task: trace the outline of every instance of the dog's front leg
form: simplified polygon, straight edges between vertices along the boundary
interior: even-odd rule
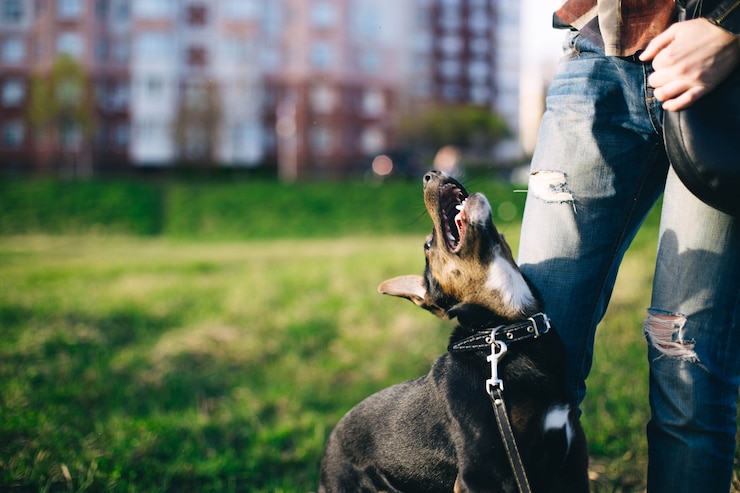
[[[477,493],[486,492],[505,493],[516,493],[516,484],[503,448],[493,417],[481,419],[484,414],[469,414],[457,423],[457,432],[453,435],[457,437],[456,450],[456,455],[458,459],[458,472],[454,485],[454,493]],[[490,410],[486,407],[481,407],[480,412],[490,414]]]

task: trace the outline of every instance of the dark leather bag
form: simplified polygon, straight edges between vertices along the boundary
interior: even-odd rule
[[[736,217],[740,217],[740,67],[732,75],[719,86],[686,109],[676,112],[665,111],[663,121],[663,133],[666,150],[672,166],[677,175],[688,189],[702,201],[715,208]]]

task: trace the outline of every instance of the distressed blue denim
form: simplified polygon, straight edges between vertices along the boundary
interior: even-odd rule
[[[547,106],[533,159],[520,243],[519,264],[543,297],[547,312],[565,343],[568,360],[568,379],[575,397],[581,402],[592,361],[595,329],[605,313],[622,257],[651,208],[664,193],[652,298],[643,330],[648,344],[651,418],[647,426],[649,451],[648,492],[728,492],[731,480],[736,426],[736,402],[740,380],[740,229],[736,220],[707,206],[686,190],[669,168],[661,137],[662,109],[646,83],[651,67],[631,59],[607,57],[595,45],[573,32],[567,37],[567,52],[548,91]]]

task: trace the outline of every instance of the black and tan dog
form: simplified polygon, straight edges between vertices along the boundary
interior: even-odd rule
[[[428,172],[424,177],[424,201],[435,226],[425,245],[426,267],[424,275],[401,276],[381,283],[379,292],[406,298],[443,319],[457,318],[459,323],[452,334],[449,351],[437,359],[427,375],[388,388],[367,398],[344,416],[329,438],[322,461],[320,492],[515,492],[519,489],[492,410],[492,403],[485,384],[492,371],[487,358],[491,350],[474,343],[494,327],[513,326],[539,313],[541,304],[513,260],[510,249],[493,224],[490,205],[482,194],[469,195],[460,183],[440,172]],[[588,492],[587,447],[575,408],[565,387],[565,367],[561,343],[553,330],[541,335],[511,342],[498,367],[498,377],[504,382],[503,393],[518,448],[532,492]]]

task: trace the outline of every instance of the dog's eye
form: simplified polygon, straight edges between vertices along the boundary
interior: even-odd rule
[[[429,251],[431,249],[433,238],[430,236],[427,240],[424,245],[424,249],[425,251]]]

